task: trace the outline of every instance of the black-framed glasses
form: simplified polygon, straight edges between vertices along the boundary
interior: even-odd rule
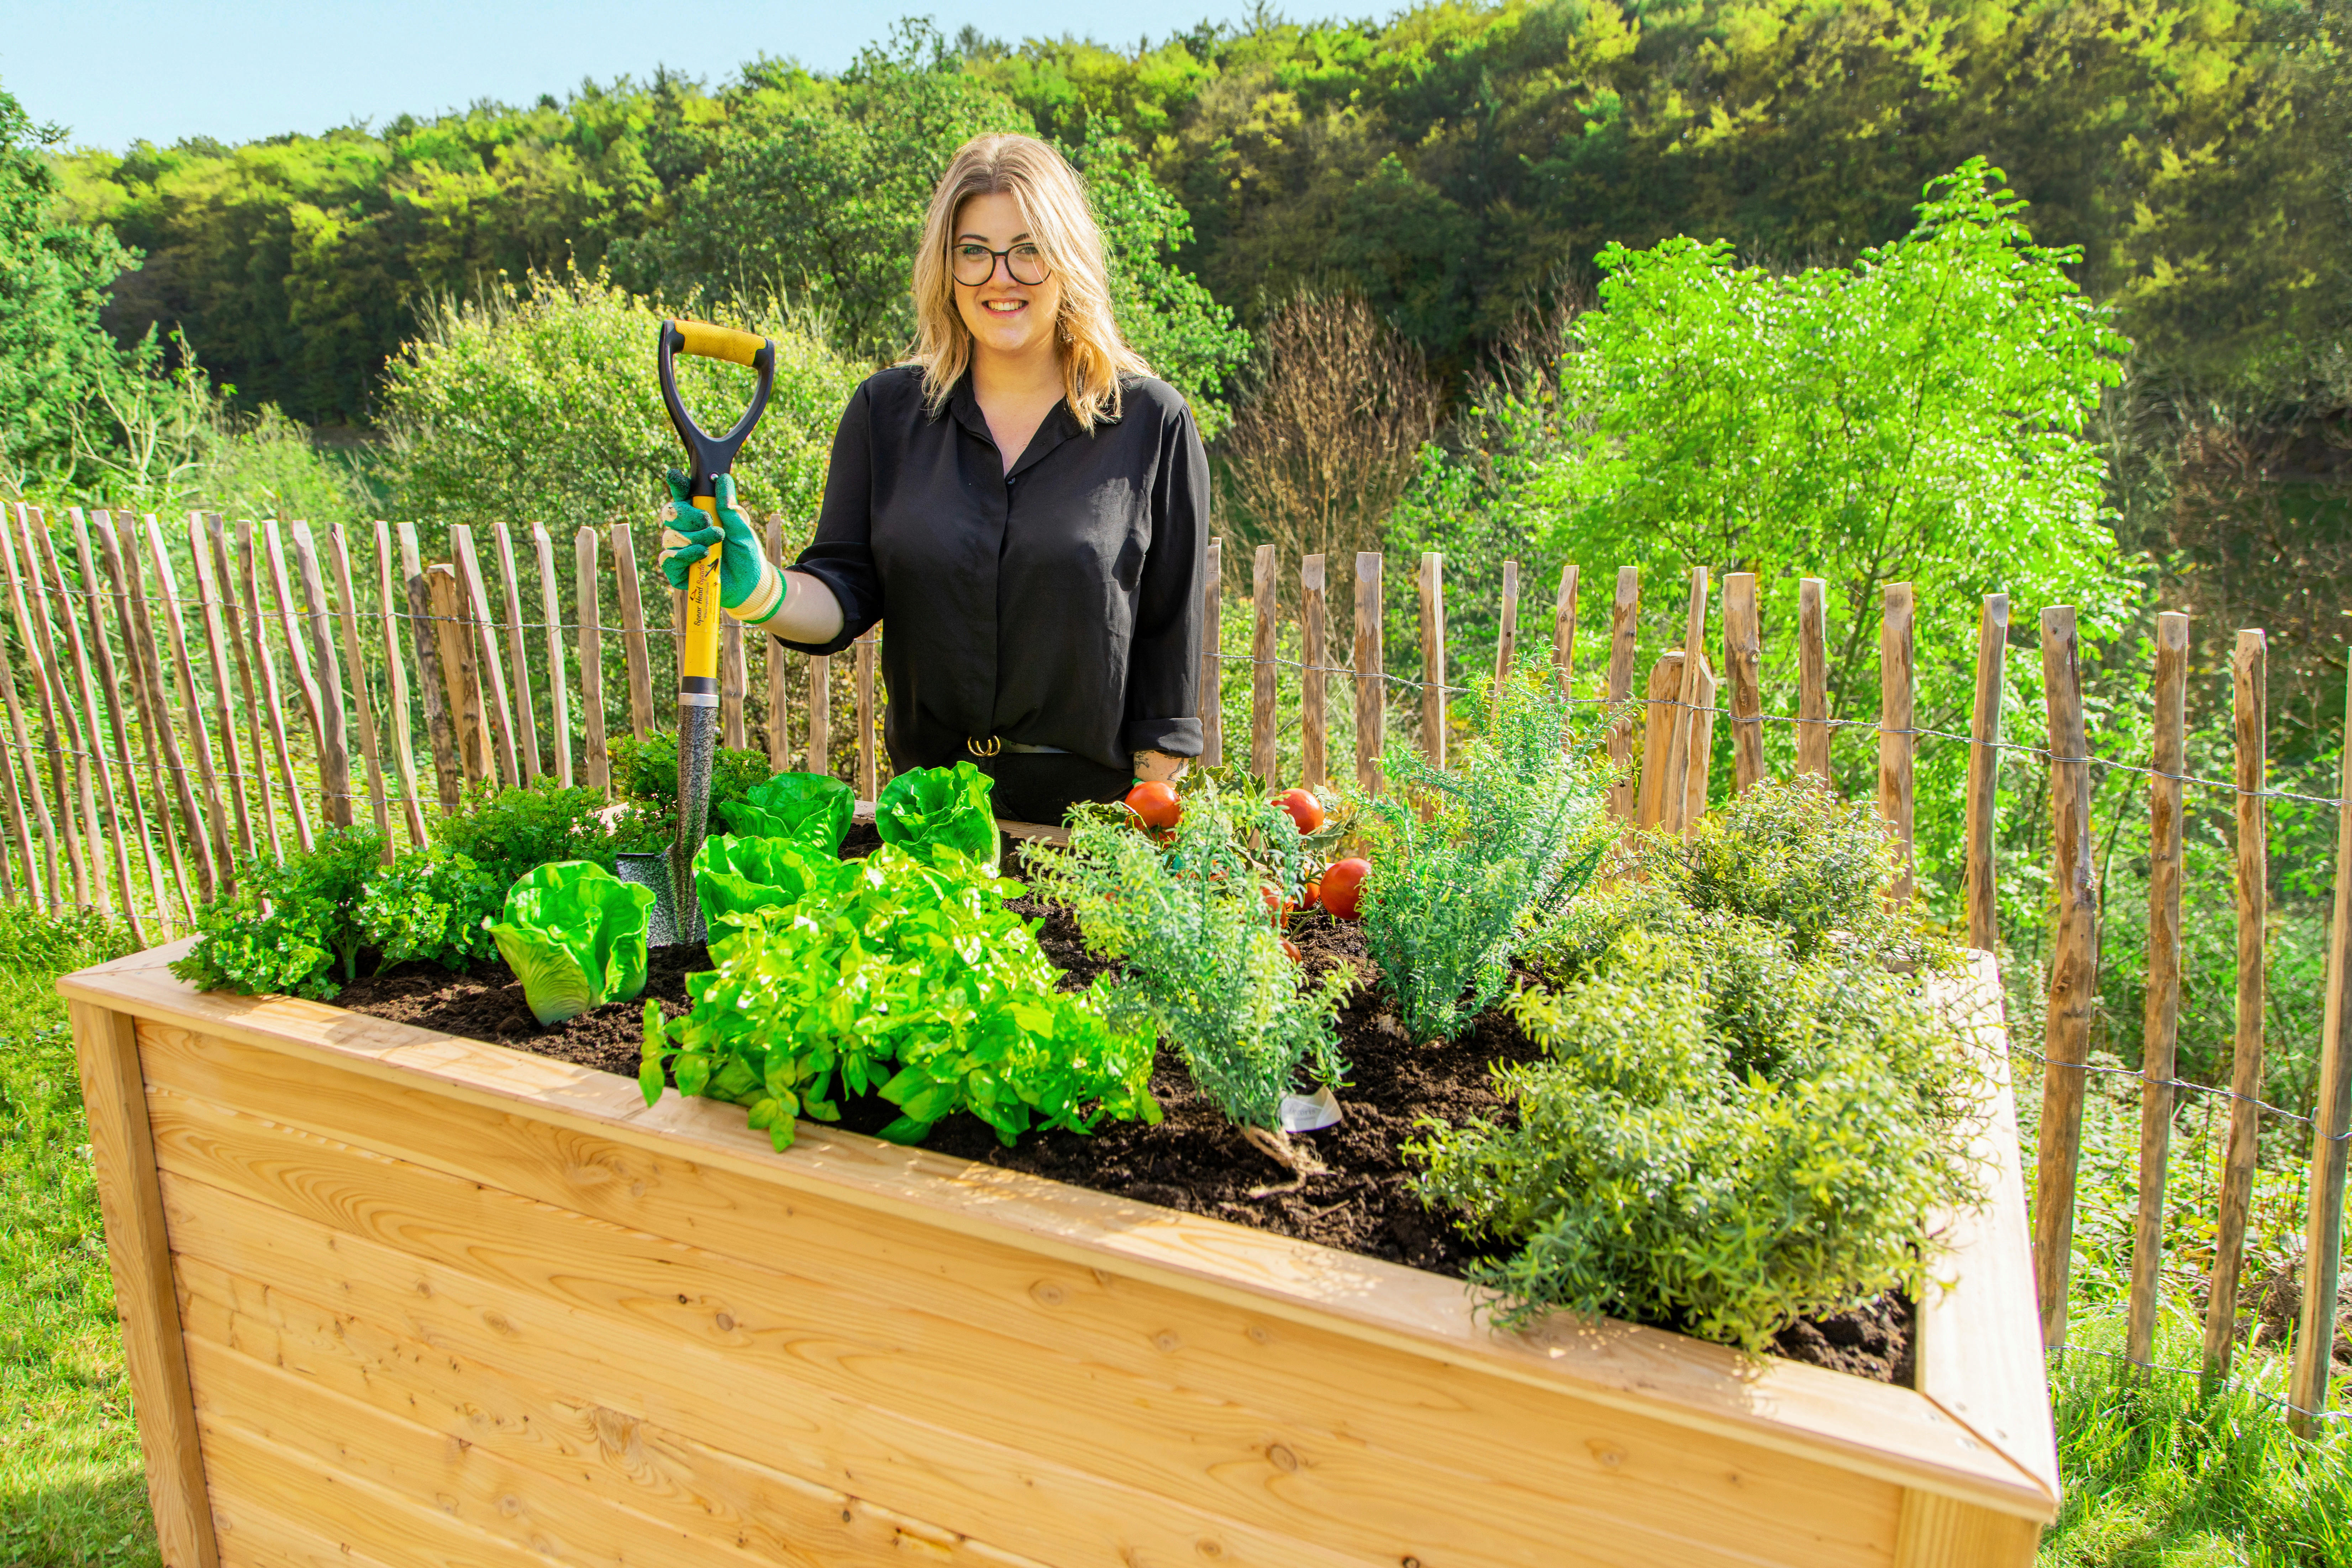
[[[952,273],[959,283],[971,288],[986,285],[994,276],[998,260],[1003,259],[1008,277],[1015,283],[1032,287],[1045,282],[1049,271],[1042,251],[1034,243],[1023,241],[1005,250],[994,250],[974,241],[959,241],[950,249]]]

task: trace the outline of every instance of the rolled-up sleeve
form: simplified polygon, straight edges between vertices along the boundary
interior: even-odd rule
[[[873,450],[869,391],[862,385],[850,400],[834,437],[820,517],[812,542],[790,567],[824,582],[843,611],[842,628],[835,637],[823,644],[803,644],[778,637],[786,647],[812,655],[827,655],[844,649],[882,618],[882,592],[871,546]]]
[[[1121,742],[1128,752],[1152,750],[1177,756],[1198,757],[1202,750],[1202,729],[1199,715],[1202,615],[1201,594],[1209,530],[1209,477],[1206,455],[1189,408],[1168,425],[1152,497],[1152,534],[1137,595]]]

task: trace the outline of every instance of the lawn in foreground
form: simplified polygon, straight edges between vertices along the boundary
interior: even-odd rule
[[[73,1051],[63,1003],[52,986],[58,974],[122,951],[121,934],[94,921],[53,922],[15,904],[0,905],[0,1561],[16,1568],[151,1565],[159,1562],[126,1381]]]

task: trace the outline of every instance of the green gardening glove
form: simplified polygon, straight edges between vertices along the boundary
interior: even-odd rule
[[[706,558],[710,544],[720,543],[719,595],[722,609],[748,624],[763,624],[783,605],[785,595],[782,574],[764,555],[750,521],[735,509],[735,484],[731,475],[720,475],[713,485],[718,515],[716,523],[693,504],[687,475],[672,468],[666,477],[673,500],[663,508],[662,571],[676,589],[685,590],[690,567]]]

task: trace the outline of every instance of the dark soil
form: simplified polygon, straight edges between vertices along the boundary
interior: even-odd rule
[[[1341,1123],[1319,1132],[1295,1134],[1328,1169],[1291,1186],[1291,1174],[1242,1140],[1218,1111],[1194,1092],[1180,1060],[1163,1050],[1150,1086],[1165,1114],[1159,1127],[1108,1121],[1091,1135],[1034,1132],[1009,1150],[976,1118],[956,1115],[934,1127],[926,1148],[1460,1278],[1480,1248],[1414,1196],[1402,1150],[1424,1115],[1457,1124],[1477,1116],[1507,1122],[1510,1112],[1492,1090],[1490,1067],[1531,1058],[1538,1049],[1500,1009],[1488,1008],[1461,1040],[1436,1047],[1413,1046],[1378,992],[1360,929],[1311,911],[1295,918],[1290,933],[1316,973],[1344,963],[1366,982],[1338,1020],[1342,1053],[1350,1068]],[[606,1005],[545,1029],[531,1016],[511,971],[495,960],[459,976],[423,962],[401,964],[345,987],[336,1001],[352,1010],[634,1078],[638,1067],[644,999]],[[1857,1310],[1795,1323],[1778,1336],[1775,1350],[1791,1359],[1883,1382],[1911,1382],[1910,1303],[1893,1294]],[[1024,896],[1010,907],[1042,921],[1040,944],[1073,990],[1111,967],[1084,952],[1075,921],[1057,907]],[[688,1012],[685,976],[709,966],[705,948],[655,949],[646,992],[673,1018]],[[875,1097],[844,1101],[844,1128],[871,1134],[897,1117],[897,1107]],[[878,841],[860,824],[842,847],[845,858],[863,856]]]

